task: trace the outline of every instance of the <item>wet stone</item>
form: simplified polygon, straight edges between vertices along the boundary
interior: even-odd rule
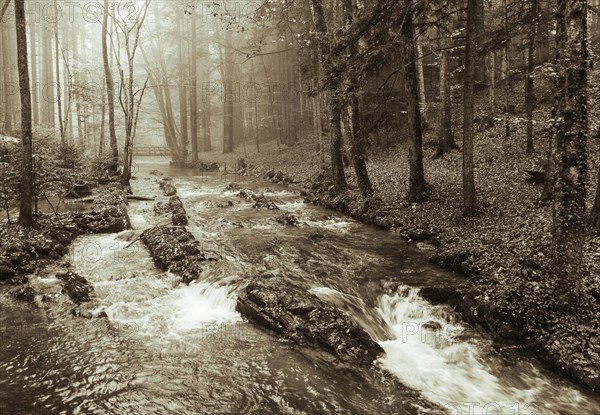
[[[197,279],[200,275],[203,269],[202,263],[206,261],[206,256],[198,249],[198,242],[191,233],[181,226],[167,226],[163,225],[154,227],[147,230],[140,237],[149,250],[155,263],[162,269],[178,275],[184,283],[188,283]]]
[[[323,349],[345,362],[367,366],[372,364],[384,350],[353,320],[346,313],[323,301],[309,291],[296,286],[280,277],[271,278],[252,281],[239,295],[236,309],[250,321],[275,333],[283,338],[293,341],[301,345]]]
[[[29,302],[33,302],[35,297],[35,292],[33,288],[28,286],[24,286],[26,287],[21,287],[15,290],[11,291],[11,294],[16,300]]]
[[[171,211],[172,215],[172,221],[173,225],[180,226],[186,226],[188,223],[188,218],[185,210],[183,204],[178,196],[174,195],[169,198],[169,207]]]
[[[169,197],[174,195],[178,192],[174,186],[171,182],[171,178],[164,178],[160,181],[159,186],[161,190],[163,190],[164,195]]]
[[[91,300],[91,294],[93,291],[93,285],[83,277],[71,271],[57,273],[56,277],[62,282],[63,287],[63,291],[67,293],[70,299],[76,304],[80,304]]]

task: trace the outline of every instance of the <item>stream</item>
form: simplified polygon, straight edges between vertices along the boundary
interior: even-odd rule
[[[448,306],[433,306],[419,297],[419,287],[453,285],[464,277],[431,264],[423,253],[391,232],[382,231],[323,208],[303,203],[301,197],[291,189],[264,181],[215,173],[198,177],[193,171],[170,168],[166,159],[138,158],[132,188],[135,194],[166,201],[151,170],[157,169],[172,179],[190,219],[188,229],[199,241],[207,257],[217,259],[209,263],[198,281],[187,286],[178,284],[176,276],[158,269],[141,241],[131,244],[144,229],[169,222],[170,217],[153,213],[155,202],[130,201],[129,212],[133,229],[116,234],[81,236],[73,243],[68,259],[72,269],[93,283],[97,299],[92,313],[105,312],[108,318],[84,318],[71,316],[72,305],[61,290],[52,268],[31,278],[31,284],[39,294],[35,305],[16,302],[8,295],[8,287],[0,286],[0,414],[10,414],[398,414],[443,413],[469,415],[531,414],[582,415],[600,413],[600,398],[546,370],[534,360],[510,357],[510,350],[500,353],[489,338],[463,324]],[[249,324],[236,311],[236,294],[247,277],[269,272],[295,281],[350,314],[386,351],[373,370],[348,370],[321,362],[299,348]],[[281,210],[254,209],[251,203],[225,188],[231,182],[274,200]],[[299,226],[284,226],[273,219],[286,211],[298,217]],[[446,409],[427,409],[424,399]],[[398,388],[398,381],[421,394]]]

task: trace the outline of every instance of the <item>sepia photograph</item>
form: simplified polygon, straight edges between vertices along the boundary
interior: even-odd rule
[[[0,0],[0,415],[600,415],[600,0]]]

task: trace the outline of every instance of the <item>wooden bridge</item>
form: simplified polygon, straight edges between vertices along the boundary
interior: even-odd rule
[[[170,157],[170,151],[168,147],[152,146],[133,146],[133,156],[143,156],[141,157],[157,156]]]

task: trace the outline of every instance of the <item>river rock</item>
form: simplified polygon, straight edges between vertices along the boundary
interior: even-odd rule
[[[174,195],[178,192],[174,186],[171,182],[171,178],[164,178],[160,181],[159,186],[163,191],[164,195],[169,197]]]
[[[295,215],[288,212],[286,212],[281,215],[275,218],[276,221],[281,224],[285,226],[298,226],[299,222],[298,218]]]
[[[131,228],[130,220],[127,211],[127,198],[123,189],[118,187],[112,187],[101,192],[94,201],[91,212],[77,212],[69,213],[72,221],[78,229],[80,233],[117,233]]]
[[[11,294],[16,300],[29,302],[33,302],[35,297],[35,292],[33,288],[29,286],[24,286],[26,287],[21,287],[12,291],[11,290]]]
[[[267,279],[255,280],[248,284],[239,295],[236,310],[253,323],[268,329],[285,339],[293,341],[301,345],[323,349],[345,362],[362,365],[371,365],[384,350],[353,320],[344,312],[323,301],[310,292],[278,277],[272,277]]]
[[[91,300],[90,294],[93,292],[93,285],[83,277],[71,271],[56,273],[56,277],[62,282],[63,287],[63,291],[67,293],[69,297],[74,303],[78,305],[84,302],[87,302]]]
[[[15,274],[15,272],[14,268],[8,265],[4,264],[0,265],[0,280],[8,279],[12,278]]]
[[[180,199],[177,195],[172,195],[169,200],[169,207],[171,211],[172,215],[172,221],[173,225],[180,226],[184,226],[188,225],[188,218],[186,212]]]
[[[204,253],[200,252],[197,241],[192,234],[187,231],[184,227],[178,226],[169,226],[164,225],[151,228],[142,233],[141,238],[144,243],[148,248],[156,264],[162,269],[178,275],[184,283],[189,283],[199,277],[203,269],[202,263],[207,260]]]

